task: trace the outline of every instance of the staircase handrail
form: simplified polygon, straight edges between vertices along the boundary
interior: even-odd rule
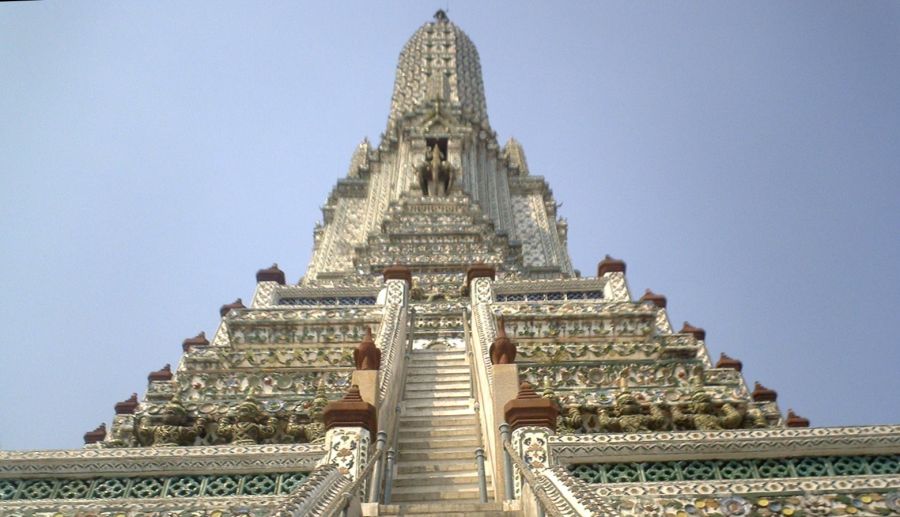
[[[408,309],[407,328],[407,342],[403,354],[401,382],[397,383],[398,387],[398,395],[396,399],[395,409],[396,413],[390,434],[387,438],[384,450],[398,450],[397,446],[399,429],[399,418],[400,406],[406,387],[408,376],[408,365],[412,351],[415,331],[416,315],[415,309],[411,305]],[[391,473],[386,474],[383,470],[379,478],[382,483],[392,483],[393,479]],[[370,502],[380,502],[384,491],[381,487],[374,487],[374,493],[377,495],[376,500]],[[389,463],[385,463],[382,468],[387,469],[392,467]]]
[[[493,474],[497,473],[496,467],[498,459],[495,450],[497,444],[492,430],[494,426],[492,399],[493,399],[493,388],[490,382],[491,372],[484,368],[484,364],[479,356],[479,349],[469,321],[470,315],[474,320],[475,314],[465,305],[462,310],[462,317],[464,333],[465,348],[469,361],[470,371],[472,379],[471,392],[479,407],[478,416],[480,430],[479,439],[487,455],[488,460],[492,466]],[[497,490],[496,483],[493,489]],[[478,370],[481,365],[483,370]],[[480,376],[483,371],[484,377]]]
[[[515,450],[510,442],[506,440],[503,445],[505,451],[521,474],[524,481],[530,486],[532,491],[535,495],[538,503],[544,511],[555,517],[566,517],[558,508],[530,469]]]

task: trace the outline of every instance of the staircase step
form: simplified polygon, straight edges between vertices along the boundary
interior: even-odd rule
[[[450,448],[435,449],[422,451],[400,450],[399,455],[399,462],[410,461],[430,461],[463,460],[470,461],[474,466],[475,462],[475,451],[476,447],[454,447]]]
[[[417,502],[451,500],[461,500],[478,501],[480,497],[479,487],[476,483],[469,485],[462,485],[454,486],[453,491],[448,491],[436,486],[412,487],[398,487],[393,490],[391,497],[391,502]]]
[[[414,350],[411,355],[412,358],[422,358],[445,357],[465,357],[466,351],[460,348],[459,350],[436,351],[422,350]]]
[[[409,451],[425,449],[437,450],[451,448],[472,447],[474,449],[480,446],[480,437],[473,434],[465,436],[446,436],[431,438],[414,437],[412,438],[401,438],[399,441],[399,451]]]
[[[431,427],[404,429],[402,424],[398,432],[398,437],[401,443],[405,441],[420,440],[429,438],[467,436],[465,437],[474,436],[481,433],[471,425],[447,427],[443,425],[439,427]]]
[[[418,398],[406,399],[403,403],[406,407],[411,409],[428,408],[468,408],[472,399],[467,396],[463,397],[458,397],[436,398],[432,397],[426,398]]]
[[[397,477],[408,475],[420,475],[430,473],[438,473],[463,472],[470,473],[477,470],[474,454],[471,461],[467,460],[457,461],[450,461],[439,463],[425,460],[409,461],[398,463],[397,470]]]
[[[449,421],[443,421],[437,422],[428,415],[413,416],[404,414],[399,417],[401,430],[408,428],[415,428],[419,429],[426,428],[435,428],[442,429],[464,427],[470,428],[479,424],[477,417],[474,413],[467,415],[462,415]]]
[[[420,359],[412,358],[408,364],[409,367],[438,367],[442,366],[463,367],[469,367],[465,358],[454,359]]]
[[[459,471],[461,472],[449,472],[426,474],[409,474],[402,476],[398,475],[394,480],[393,487],[419,486],[431,486],[436,485],[441,486],[445,486],[465,484],[474,484],[477,486],[479,480],[477,472]],[[486,480],[489,480],[489,476],[486,476]]]
[[[469,375],[469,367],[464,365],[462,366],[417,366],[414,364],[410,364],[406,369],[408,375],[416,376],[417,375],[442,375],[444,374]]]
[[[410,384],[408,381],[405,388],[407,396],[412,392],[424,391],[425,392],[436,391],[459,390],[470,390],[471,386],[471,382],[444,382],[444,379],[433,379],[438,382],[425,383],[425,382]]]
[[[458,512],[452,509],[459,503],[455,502],[451,503],[444,503],[447,507],[442,506],[441,512],[412,512],[405,510],[401,510],[400,513],[383,513],[385,510],[378,510],[378,515],[402,515],[405,517],[518,517],[524,514],[520,511],[507,512],[502,510],[489,510],[485,512]]]
[[[428,360],[432,361],[441,360],[465,360],[467,355],[465,351],[428,352],[413,351],[410,357],[411,360]]]
[[[379,505],[379,515],[438,515],[450,517],[448,515],[479,515],[475,512],[503,512],[502,503],[429,503],[407,504],[399,505],[395,504],[385,505]]]
[[[411,384],[420,384],[429,385],[441,383],[448,383],[471,382],[471,377],[468,371],[463,372],[465,373],[441,374],[439,378],[433,373],[414,374],[410,371],[407,375],[406,383],[407,387]]]
[[[472,396],[467,385],[467,387],[463,389],[447,390],[414,390],[403,395],[403,398],[407,400],[414,399],[436,399],[459,398],[471,398]]]
[[[453,407],[447,408],[429,408],[408,408],[403,412],[403,416],[414,417],[434,417],[451,416],[455,417],[464,416],[474,416],[474,409],[466,407],[464,408],[457,408]]]

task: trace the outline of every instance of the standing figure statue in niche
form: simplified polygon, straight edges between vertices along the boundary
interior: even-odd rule
[[[452,184],[453,174],[452,167],[443,155],[437,143],[432,148],[426,152],[425,160],[416,167],[416,171],[420,186],[423,196],[447,196]]]

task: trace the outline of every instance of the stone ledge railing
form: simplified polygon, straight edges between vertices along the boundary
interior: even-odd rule
[[[511,460],[515,470],[520,476],[522,483],[521,497],[526,505],[529,501],[529,495],[533,495],[540,508],[536,508],[538,514],[541,515],[545,512],[554,517],[566,517],[574,514],[559,508],[559,500],[555,501],[547,491],[547,487],[543,481],[541,474],[535,474],[532,470],[522,459],[517,452],[512,446],[509,441],[503,442],[504,452]],[[511,472],[507,479],[511,478]]]
[[[658,482],[622,483],[611,486],[589,484],[572,475],[564,466],[544,470],[543,478],[554,486],[547,490],[574,508],[579,516],[617,515],[622,516],[663,515],[692,515],[698,517],[730,515],[900,515],[900,476],[857,476],[846,480],[826,477],[799,479],[732,480],[716,482]]]
[[[93,449],[23,452],[0,452],[0,514],[39,514],[49,512],[66,516],[137,511],[188,511],[206,512],[240,506],[269,511],[276,501],[309,483],[316,464],[325,456],[325,446],[318,444]]]
[[[819,428],[776,428],[745,430],[632,433],[614,433],[549,436],[550,465],[577,463],[606,463],[636,461],[665,461],[683,459],[714,459],[779,457],[790,456],[900,454],[900,425]]]
[[[317,513],[303,514],[293,514],[297,517],[306,516],[304,515],[329,517],[348,508],[348,505],[356,506],[361,502],[357,497],[361,496],[361,493],[375,471],[375,468],[380,466],[386,452],[386,448],[380,447],[370,459],[366,466],[354,481],[342,487],[335,496]],[[278,517],[288,517],[286,516],[275,516]]]
[[[347,486],[352,484],[349,478],[341,474],[335,465],[322,465],[313,471],[306,482],[295,490],[281,507],[273,513],[273,517],[295,517],[319,515],[325,515],[324,510],[330,506]]]
[[[60,477],[94,475],[100,477],[143,475],[154,473],[197,475],[213,472],[218,474],[263,472],[312,471],[316,464],[325,454],[325,446],[321,444],[280,444],[282,445],[210,446],[89,449],[16,452],[0,451],[0,479],[32,477]]]

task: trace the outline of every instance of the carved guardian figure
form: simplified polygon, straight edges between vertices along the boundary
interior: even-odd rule
[[[296,443],[311,443],[323,440],[326,432],[323,420],[323,412],[328,400],[325,395],[324,385],[320,384],[317,390],[316,395],[309,409],[308,414],[297,412],[291,415],[285,429],[285,434],[292,437]]]
[[[744,417],[736,408],[729,403],[723,403],[720,407],[716,407],[710,395],[703,391],[698,390],[693,393],[686,412],[676,405],[672,410],[673,422],[681,429],[707,431],[713,430],[734,429],[740,427]]]
[[[276,418],[265,414],[252,396],[248,396],[245,400],[233,408],[224,416],[218,420],[218,435],[228,439],[230,444],[237,445],[248,445],[259,444],[276,434]]]
[[[601,429],[607,432],[638,432],[655,431],[664,429],[667,421],[665,413],[659,404],[649,404],[647,408],[639,402],[630,391],[622,391],[617,394],[612,417],[606,409],[601,409],[598,413],[598,422]]]
[[[207,423],[206,419],[201,417],[196,419],[191,424],[191,418],[176,394],[162,409],[159,415],[142,415],[136,418],[137,422],[135,427],[138,440],[141,445],[166,447],[192,445],[196,437],[204,432]]]

